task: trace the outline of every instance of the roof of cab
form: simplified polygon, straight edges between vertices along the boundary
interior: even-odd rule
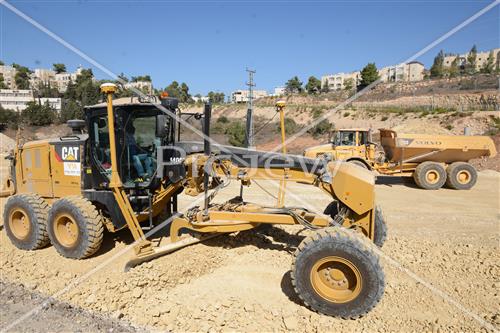
[[[157,102],[142,102],[138,99],[140,98],[133,96],[135,97],[124,97],[116,99],[113,99],[113,106],[143,106],[154,105],[158,105],[161,103]],[[97,108],[102,108],[107,106],[107,102],[103,102],[91,106],[87,106],[85,107],[86,109]]]

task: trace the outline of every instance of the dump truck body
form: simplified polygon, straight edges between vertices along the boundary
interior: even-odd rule
[[[460,161],[466,162],[473,159],[485,156],[492,157],[496,155],[496,150],[493,142],[488,136],[454,136],[434,135],[412,134],[399,134],[392,130],[384,129],[380,129],[380,136],[381,146],[383,147],[387,161],[391,163],[404,163],[406,162],[419,163],[427,161],[431,161],[448,164]]]

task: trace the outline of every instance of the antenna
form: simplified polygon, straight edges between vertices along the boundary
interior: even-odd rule
[[[253,124],[253,87],[255,87],[255,84],[253,80],[254,75],[257,71],[247,68],[246,68],[249,78],[246,84],[248,87],[248,97],[247,108],[246,131],[246,146],[250,149],[254,149]]]

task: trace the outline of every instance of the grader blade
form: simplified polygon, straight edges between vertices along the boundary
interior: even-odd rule
[[[198,243],[215,237],[221,235],[221,233],[215,233],[211,234],[207,234],[194,236],[190,235],[183,235],[180,240],[174,242],[170,242],[170,237],[167,238],[160,246],[153,248],[153,252],[145,255],[135,255],[125,264],[124,271],[127,272],[132,268],[140,264],[145,262],[150,261],[161,256],[169,254],[178,250],[184,247]]]

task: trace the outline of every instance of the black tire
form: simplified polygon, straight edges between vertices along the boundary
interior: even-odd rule
[[[61,256],[76,259],[82,259],[90,256],[96,252],[102,244],[104,227],[101,216],[95,206],[88,200],[84,198],[76,196],[70,196],[55,201],[49,212],[48,225],[48,233],[51,242]],[[76,226],[75,230],[69,237],[75,237],[69,240],[64,238],[64,228],[63,223],[69,223]]]
[[[387,225],[386,225],[384,216],[380,207],[376,205],[375,210],[375,220],[374,241],[373,239],[374,244],[381,248],[385,242],[387,237]]]
[[[446,172],[444,168],[441,164],[434,162],[429,161],[421,163],[417,166],[414,172],[413,177],[415,182],[417,186],[423,189],[430,190],[436,190],[440,188],[445,184],[446,180]],[[436,178],[432,180],[431,176]]]
[[[375,226],[374,237],[373,241],[377,246],[381,248],[385,242],[387,237],[387,226],[381,209],[379,206],[375,206]],[[324,214],[329,215],[333,220],[338,212],[337,202],[333,201],[324,209]]]
[[[295,257],[292,267],[292,283],[299,298],[303,301],[305,305],[313,310],[326,315],[348,319],[355,319],[364,315],[374,308],[380,300],[384,292],[385,282],[384,274],[379,262],[379,259],[368,239],[360,236],[356,232],[339,227],[332,227],[319,230],[302,241],[295,253]],[[323,260],[331,260],[331,258],[344,261],[353,267],[353,271],[357,270],[360,281],[354,284],[346,284],[349,290],[353,287],[355,294],[351,295],[352,299],[346,299],[337,301],[323,297],[315,284],[313,276],[323,277],[323,272],[315,274],[316,268]]]
[[[36,194],[17,194],[8,199],[4,207],[4,225],[7,235],[11,241],[17,248],[25,250],[34,250],[42,248],[49,244],[49,238],[47,232],[47,218],[49,207],[47,203],[43,198]],[[27,226],[26,234],[18,229],[19,223],[23,226],[23,222],[17,222],[15,226],[13,220],[22,221],[26,221],[27,218],[27,224],[24,224],[25,229]]]
[[[472,188],[476,184],[478,176],[475,168],[471,164],[464,162],[455,162],[447,167],[447,177],[446,184],[448,188],[459,190],[468,190]]]
[[[361,167],[368,170],[369,169],[367,165],[364,163],[358,160],[351,160],[347,162]]]

